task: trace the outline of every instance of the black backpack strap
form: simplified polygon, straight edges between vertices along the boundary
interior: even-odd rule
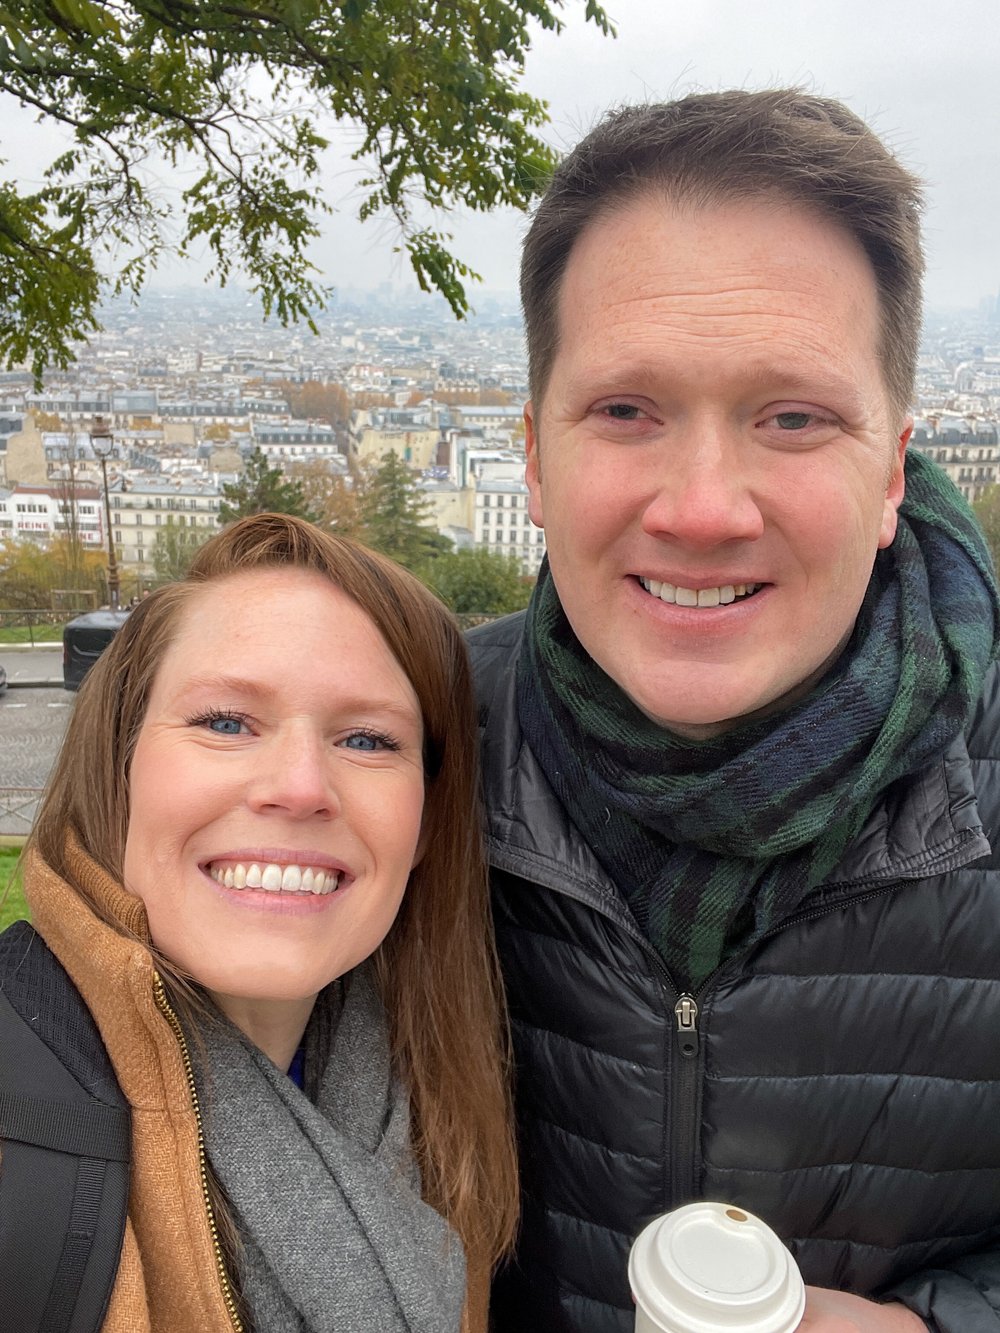
[[[131,1138],[130,1114],[93,1019],[65,970],[30,925],[19,921],[0,935],[0,1333],[96,1333],[103,1323],[118,1266],[126,1219]]]

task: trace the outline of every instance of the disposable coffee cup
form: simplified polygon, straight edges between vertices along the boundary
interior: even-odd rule
[[[629,1279],[636,1306],[635,1333],[795,1333],[805,1309],[804,1283],[790,1252],[764,1222],[741,1208],[705,1201],[683,1207],[650,1223],[635,1240],[629,1258]]]

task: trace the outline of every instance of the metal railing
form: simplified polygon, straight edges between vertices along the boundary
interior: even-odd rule
[[[40,801],[44,793],[44,788],[36,787],[0,787],[0,836],[23,836],[29,833]]]
[[[0,630],[22,628],[27,630],[27,638],[18,637],[17,642],[26,642],[33,645],[37,642],[45,642],[61,639],[62,627],[79,612],[75,610],[27,609],[8,609],[0,608]]]

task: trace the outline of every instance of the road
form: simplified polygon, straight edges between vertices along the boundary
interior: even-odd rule
[[[0,665],[4,665],[9,682],[48,680],[62,682],[62,647],[12,650],[4,645],[0,645]]]

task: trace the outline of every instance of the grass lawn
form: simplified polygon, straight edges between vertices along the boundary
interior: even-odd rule
[[[0,848],[0,931],[13,922],[28,915],[21,889],[20,878],[16,877],[8,890],[8,882],[13,874],[19,854],[19,848]]]
[[[22,625],[14,626],[0,626],[0,644],[24,644],[54,642],[61,642],[62,638],[63,623],[51,625],[35,625],[31,627]]]

